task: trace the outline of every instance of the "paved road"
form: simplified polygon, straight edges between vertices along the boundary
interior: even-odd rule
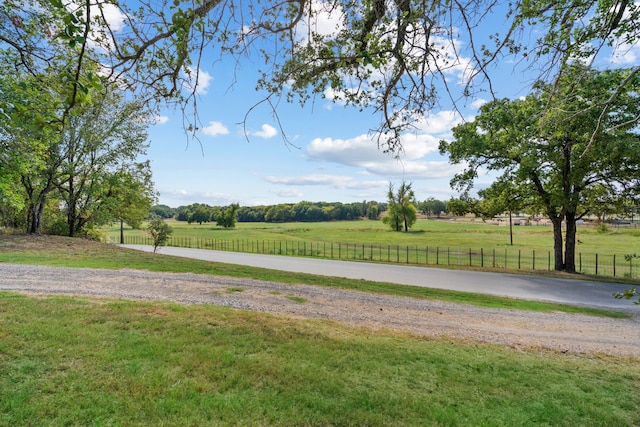
[[[158,253],[189,258],[287,271],[401,284],[496,295],[525,299],[613,308],[624,308],[640,314],[640,307],[627,300],[618,300],[612,297],[611,293],[622,291],[630,286],[601,282],[550,278],[486,272],[441,269],[433,268],[307,258],[292,257],[171,247],[160,247]],[[153,251],[152,246],[134,245],[121,245],[128,248],[145,251]]]

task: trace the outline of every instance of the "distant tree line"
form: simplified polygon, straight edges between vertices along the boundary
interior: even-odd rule
[[[237,222],[314,222],[367,219],[376,220],[388,209],[388,202],[366,201],[350,203],[330,202],[316,202],[302,201],[297,203],[254,206],[238,206],[235,213]],[[160,217],[166,219],[174,218],[179,221],[183,221],[191,223],[200,223],[217,222],[224,210],[229,208],[198,203],[174,208],[165,205],[155,205],[151,207],[150,213],[152,217]],[[437,217],[447,213],[447,202],[429,198],[421,202],[416,202],[416,208],[420,213],[429,217]],[[227,222],[230,218],[230,212],[227,212]]]
[[[165,218],[174,218],[179,221],[184,221],[190,223],[200,223],[215,222],[219,225],[225,226],[224,222],[229,225],[234,213],[237,222],[316,222],[340,220],[355,220],[363,218],[378,219],[381,213],[386,210],[388,204],[371,201],[367,201],[351,203],[329,202],[315,202],[303,201],[293,204],[285,204],[254,206],[241,206],[234,204],[227,207],[212,206],[200,203],[172,208],[166,205],[156,205],[151,208],[150,215]]]

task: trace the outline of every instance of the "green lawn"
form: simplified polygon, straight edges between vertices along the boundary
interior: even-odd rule
[[[415,246],[465,247],[489,249],[511,247],[510,240],[509,227],[488,224],[478,220],[472,222],[420,219],[408,233],[391,232],[381,221],[366,220],[310,223],[238,223],[236,229],[224,229],[211,223],[191,224],[172,220],[168,221],[174,229],[173,237],[182,237],[268,241],[280,240],[316,242],[386,245]],[[578,227],[578,251],[589,253],[595,252],[624,254],[636,252],[639,248],[640,229],[633,227],[619,227],[609,226],[607,231],[603,232],[596,227],[583,225]],[[531,225],[513,227],[513,249],[540,250],[553,250],[552,227]],[[117,242],[119,238],[119,227],[109,227],[104,229],[108,237]],[[147,236],[144,228],[140,230],[125,228],[125,235]]]
[[[35,298],[0,292],[0,426],[50,425],[205,426],[215,425],[270,426],[340,425],[376,426],[391,425],[438,426],[631,426],[640,424],[640,364],[635,361],[610,358],[575,357],[560,354],[524,352],[499,347],[360,330],[327,321],[303,320],[212,306],[186,306],[162,303],[130,302],[57,297]]]

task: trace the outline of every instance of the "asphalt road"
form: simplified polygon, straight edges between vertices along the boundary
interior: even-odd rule
[[[163,254],[223,263],[244,265],[285,271],[400,284],[503,296],[524,299],[583,305],[606,308],[621,308],[640,313],[640,305],[635,305],[629,300],[620,300],[613,298],[612,293],[626,290],[630,286],[603,282],[551,278],[498,273],[442,269],[434,268],[319,259],[243,253],[172,247],[160,247],[157,252]],[[134,245],[121,245],[127,248],[152,252],[152,246]]]

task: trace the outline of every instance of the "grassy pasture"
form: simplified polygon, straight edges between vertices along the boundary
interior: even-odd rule
[[[174,233],[168,245],[247,252],[357,260],[463,268],[479,268],[500,271],[547,273],[553,270],[552,227],[547,225],[513,226],[513,245],[511,245],[510,227],[476,221],[427,220],[423,219],[408,233],[392,232],[379,221],[370,220],[311,223],[239,223],[236,229],[226,230],[213,224],[193,224],[171,221]],[[640,259],[626,259],[624,255],[637,253],[640,230],[634,226],[608,226],[606,230],[594,226],[580,225],[577,232],[576,268],[579,273],[609,280],[632,282],[640,277]],[[144,230],[126,229],[125,243],[152,244]],[[106,227],[105,232],[111,241],[119,241],[119,230]]]
[[[225,229],[212,223],[192,224],[172,220],[168,221],[174,229],[173,237],[254,240],[276,240],[354,243],[360,244],[414,246],[466,247],[491,249],[508,247],[516,249],[553,250],[553,245],[551,225],[513,226],[513,247],[510,243],[509,227],[484,223],[478,219],[474,222],[464,221],[436,220],[420,219],[408,233],[393,232],[380,221],[369,220],[307,223],[238,223],[236,229]],[[640,228],[609,226],[607,231],[603,232],[592,226],[583,225],[578,227],[578,251],[587,253],[620,254],[632,253],[640,249]],[[113,241],[119,241],[119,227],[106,227],[103,232]],[[124,234],[146,236],[144,228],[140,230],[126,229]]]

